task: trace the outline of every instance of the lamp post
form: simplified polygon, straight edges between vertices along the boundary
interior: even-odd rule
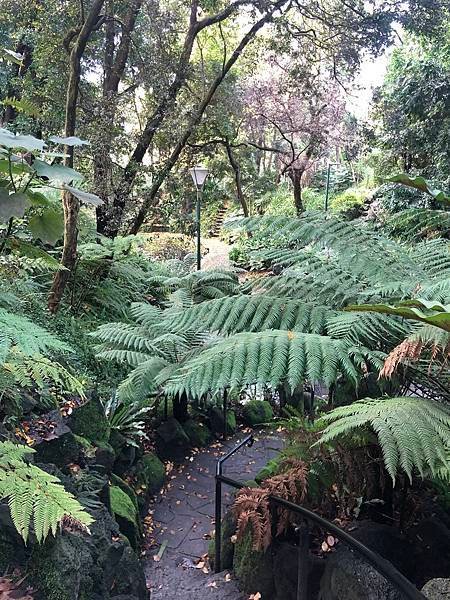
[[[327,174],[326,187],[325,204],[324,209],[326,213],[328,209],[329,190],[330,184],[330,177],[331,167],[339,165],[339,163],[328,163]]]
[[[208,174],[207,168],[201,165],[199,165],[189,169],[193,181],[196,187],[197,198],[196,209],[197,247],[197,270],[201,270],[201,244],[200,221],[200,213],[201,201],[203,190],[203,186],[205,181]]]

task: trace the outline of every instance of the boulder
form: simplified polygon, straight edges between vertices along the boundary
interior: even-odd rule
[[[450,562],[450,530],[445,523],[436,517],[432,517],[423,520],[417,525],[408,531],[408,536],[415,548],[415,560],[416,580],[422,585],[430,579],[445,578],[449,576]]]
[[[166,422],[162,423],[156,430],[156,447],[158,456],[163,460],[170,460],[179,463],[183,461],[190,448],[190,442],[180,423],[174,418],[169,418]]]
[[[64,532],[55,538],[49,537],[43,545],[35,545],[29,566],[32,582],[46,600],[109,600],[124,595],[130,600],[148,600],[145,578],[139,559],[125,538],[121,536],[117,524],[106,509],[106,507],[91,511],[96,521],[90,526],[91,535]]]
[[[450,597],[450,578],[436,578],[428,581],[422,589],[422,593],[430,600],[448,600]]]
[[[261,594],[261,600],[273,600],[275,591],[274,583],[273,562],[273,558],[270,548],[266,551],[256,551],[252,548],[253,543],[250,529],[247,529],[242,538],[236,542],[235,547],[233,561],[233,569],[239,581],[239,587],[247,594],[254,594],[258,592]]]
[[[65,427],[52,437],[47,439],[41,439],[35,444],[34,448],[36,451],[36,461],[40,462],[53,464],[60,468],[63,468],[72,463],[78,462],[80,455],[81,447],[77,440],[75,435],[71,432],[69,428]]]
[[[154,495],[158,493],[163,486],[166,477],[165,466],[155,453],[146,453],[139,461],[136,465],[133,471],[136,478],[136,484],[139,492],[144,492],[145,496]]]
[[[130,497],[120,486],[110,486],[110,504],[111,510],[119,526],[120,530],[127,538],[133,548],[136,549],[139,545],[142,535],[138,510]]]
[[[224,432],[224,424],[223,411],[220,407],[216,406],[211,408],[208,414],[209,418],[210,424],[211,429],[214,433],[222,435]],[[233,434],[236,430],[236,417],[234,411],[228,410],[227,413],[227,435]]]
[[[344,546],[340,546],[328,559],[320,585],[320,600],[327,600],[380,600],[403,600],[403,595],[399,592],[374,568]]]
[[[236,519],[232,511],[230,509],[225,515],[222,520],[221,539],[221,570],[232,569],[235,548],[235,544],[230,540],[236,531]],[[208,557],[212,569],[214,569],[215,561],[215,541],[213,538],[208,545]]]
[[[21,566],[25,562],[28,550],[14,526],[10,515],[10,511],[7,504],[1,502],[0,507],[0,571],[2,574],[6,572],[12,572],[16,567]]]
[[[276,541],[272,547],[273,554],[275,595],[273,600],[297,600],[298,562],[298,546],[292,544],[287,542],[280,542]],[[308,598],[317,598],[320,585],[320,581],[325,567],[324,561],[310,553],[309,558],[308,593]]]
[[[116,459],[116,455],[113,447],[107,442],[99,441],[96,445],[94,457],[94,463],[103,467],[105,472],[110,473],[112,470]]]
[[[83,405],[74,410],[68,420],[68,424],[73,433],[84,437],[90,441],[95,443],[100,442],[108,442],[110,435],[110,428],[109,423],[105,415],[103,407],[100,401],[96,398],[92,398]]]
[[[212,434],[208,427],[202,423],[197,422],[192,419],[190,419],[183,424],[183,428],[190,441],[190,444],[194,447],[200,447],[207,446],[212,440]]]
[[[243,406],[243,417],[246,424],[252,427],[260,424],[270,422],[273,418],[273,410],[269,402],[264,400],[251,400]]]

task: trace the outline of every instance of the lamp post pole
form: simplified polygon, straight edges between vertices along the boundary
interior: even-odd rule
[[[200,212],[202,192],[202,188],[197,187],[196,192],[197,196],[196,211],[196,224],[197,228],[196,232],[197,236],[197,271],[201,270],[201,224],[200,219],[201,217]]]
[[[203,186],[209,171],[204,166],[200,165],[189,169],[191,176],[196,188],[196,223],[197,253],[197,270],[201,270],[201,202],[203,194]]]

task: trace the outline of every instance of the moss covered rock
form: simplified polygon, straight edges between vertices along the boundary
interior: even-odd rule
[[[50,463],[62,468],[70,464],[78,461],[82,447],[77,440],[76,436],[69,429],[52,439],[42,439],[34,447],[36,451],[36,462]]]
[[[249,426],[253,426],[264,423],[270,422],[273,418],[273,410],[269,402],[264,400],[252,400],[244,405],[243,410],[243,416],[245,421]]]
[[[114,449],[108,442],[98,441],[94,452],[95,460],[95,464],[100,465],[104,468],[107,473],[111,472],[115,462],[116,456]]]
[[[137,548],[141,538],[141,528],[138,510],[130,497],[121,487],[114,485],[110,487],[110,502],[111,510],[115,517],[119,525],[120,530],[127,538],[133,548]]]
[[[73,433],[83,437],[94,443],[109,441],[110,433],[110,427],[102,406],[98,399],[92,398],[73,412],[68,421],[68,424]]]
[[[252,594],[260,592],[262,600],[273,600],[275,591],[274,585],[273,560],[270,548],[265,552],[261,551],[256,551],[252,548],[253,543],[250,529],[247,529],[242,538],[236,542],[234,551],[233,564],[233,569],[239,581],[240,588],[246,593]]]
[[[198,447],[207,446],[211,442],[213,437],[211,432],[206,425],[195,421],[192,419],[190,419],[183,424],[183,428],[190,441],[191,445],[194,447]]]
[[[155,453],[147,453],[140,459],[135,468],[134,471],[136,478],[137,484],[140,489],[144,488],[146,495],[153,495],[158,493],[164,484],[166,474],[164,465]]]
[[[156,431],[156,443],[157,453],[160,458],[164,460],[170,460],[178,463],[183,461],[190,448],[190,441],[181,424],[174,418],[169,418],[167,421],[159,426]]]
[[[221,541],[221,570],[231,569],[233,566],[233,561],[235,546],[231,540],[232,536],[235,534],[236,528],[236,519],[232,511],[228,511],[222,520]],[[215,567],[215,541],[213,538],[208,545],[208,556],[211,567],[213,570]]]
[[[219,434],[224,434],[224,423],[223,412],[222,408],[218,407],[212,407],[209,412],[209,417],[211,429],[214,433]],[[227,413],[227,434],[233,434],[236,430],[237,425],[236,422],[236,417],[234,411],[228,410]]]
[[[255,477],[256,484],[261,484],[264,480],[277,474],[278,472],[279,466],[284,457],[281,455],[272,459],[259,471]]]

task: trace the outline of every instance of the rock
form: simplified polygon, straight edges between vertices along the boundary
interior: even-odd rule
[[[274,596],[274,600],[297,600],[298,560],[298,547],[290,543],[277,541],[272,545],[274,582],[276,595]],[[323,560],[316,557],[310,553],[309,558],[308,598],[316,598],[319,590],[321,578],[323,574],[325,565]]]
[[[221,570],[232,569],[235,548],[235,544],[232,543],[231,538],[235,533],[236,529],[236,519],[232,511],[228,511],[222,519],[221,542]],[[215,561],[215,541],[213,538],[208,545],[208,557],[212,569],[214,569]]]
[[[261,551],[255,551],[252,547],[252,538],[250,530],[248,528],[242,538],[236,542],[235,546],[233,562],[233,569],[239,581],[239,587],[247,594],[254,594],[258,591],[261,595],[261,600],[273,600],[275,590],[274,585],[273,560],[270,548],[265,552]]]
[[[269,422],[273,419],[273,411],[271,406],[269,402],[264,400],[252,400],[244,405],[243,410],[243,414],[244,420],[246,424],[253,427],[253,426]]]
[[[103,442],[99,441],[96,445],[95,452],[95,456],[94,463],[103,467],[106,473],[110,473],[112,470],[115,462],[116,456],[114,449],[108,442]]]
[[[281,455],[280,457],[276,457],[272,459],[259,471],[255,477],[256,484],[261,484],[264,480],[277,474],[279,467],[281,461],[283,457]]]
[[[356,521],[352,527],[351,535],[375,552],[393,564],[393,566],[409,579],[413,580],[416,570],[416,566],[411,559],[413,552],[413,548],[408,539],[399,532],[396,528],[371,521]]]
[[[162,423],[156,430],[156,441],[157,455],[163,460],[170,460],[179,463],[183,461],[190,448],[190,441],[179,422],[173,418],[169,418],[166,422]]]
[[[112,447],[117,455],[119,455],[123,448],[127,445],[127,441],[125,437],[116,429],[112,429],[110,433],[109,443]]]
[[[100,401],[96,398],[92,398],[75,410],[68,419],[68,424],[73,433],[84,437],[92,442],[105,442],[109,441],[110,433],[110,428],[109,423],[105,415],[103,407]]]
[[[140,509],[139,508],[137,497],[136,493],[130,485],[125,481],[115,474],[111,474],[110,477],[111,484],[112,484],[120,488],[124,492],[126,493],[132,502],[136,510]]]
[[[438,578],[428,581],[424,586],[421,591],[425,596],[431,600],[448,600],[450,597],[450,578]]]
[[[136,477],[137,485],[140,490],[145,485],[146,496],[157,494],[163,486],[166,477],[165,466],[155,453],[146,453],[139,461],[134,469],[134,473]]]
[[[42,439],[37,442],[34,447],[36,451],[36,461],[53,464],[60,468],[62,468],[72,463],[78,462],[80,454],[81,447],[77,440],[75,435],[66,427],[56,434],[54,438],[50,439]]]
[[[9,507],[1,502],[0,507],[0,571],[2,574],[6,572],[12,572],[14,568],[23,565],[26,559],[28,549],[25,545],[22,539],[16,530],[11,519]]]
[[[88,545],[83,537],[73,533],[63,533],[54,538],[48,538],[42,546],[35,547],[30,568],[31,576],[36,586],[47,600],[77,600],[81,598],[91,598],[94,586],[94,581],[91,575],[93,564],[93,559]]]
[[[123,595],[132,600],[148,600],[145,577],[138,558],[126,539],[120,535],[118,526],[105,507],[92,511],[95,521],[91,526],[91,535],[68,533],[58,534],[56,538],[49,537],[42,546],[35,546],[29,567],[33,584],[46,600],[109,600]]]
[[[416,580],[422,585],[430,579],[443,578],[449,576],[450,554],[450,530],[445,523],[435,517],[422,520],[417,526],[409,529],[408,536],[415,548],[415,557],[414,564],[416,572]]]
[[[214,433],[222,435],[224,431],[224,426],[223,411],[220,407],[216,406],[211,408],[208,415],[210,423],[211,429]],[[234,412],[228,409],[227,414],[227,434],[230,435],[236,431],[236,417]]]
[[[320,583],[320,600],[327,600],[380,600],[403,600],[403,595],[399,592],[374,568],[344,546],[340,546],[327,560],[325,571]]]
[[[197,422],[192,419],[190,419],[183,424],[183,428],[190,441],[191,445],[194,447],[200,447],[207,446],[212,440],[212,434],[210,430],[204,424]]]
[[[115,517],[119,525],[120,530],[127,538],[134,549],[138,547],[141,537],[141,530],[138,511],[135,505],[127,493],[118,486],[110,486],[110,502],[111,510]]]

